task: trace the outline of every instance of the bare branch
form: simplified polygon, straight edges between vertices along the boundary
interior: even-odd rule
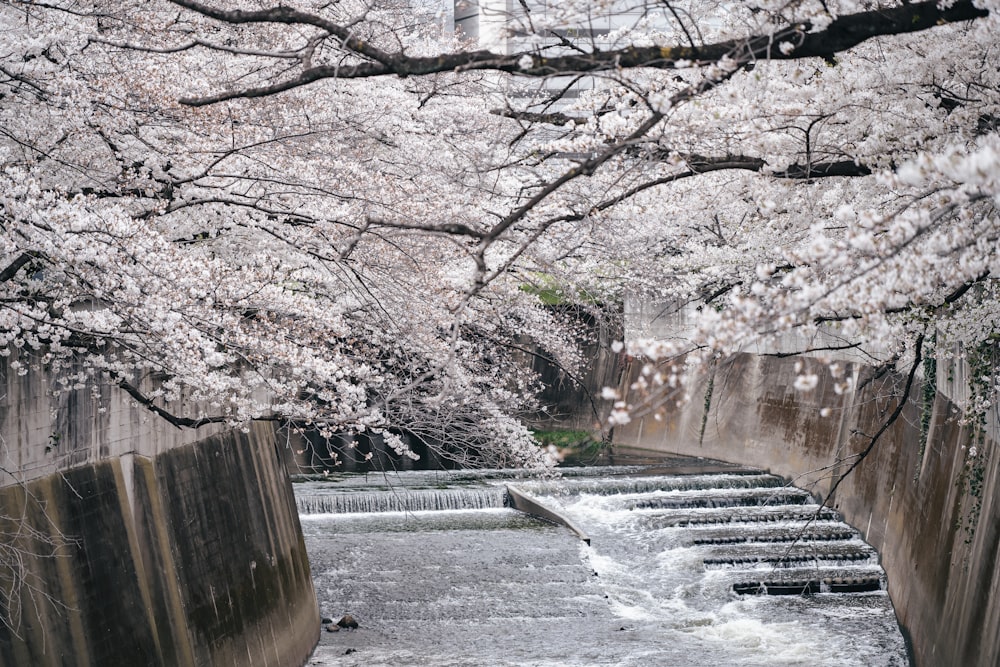
[[[860,464],[872,451],[882,435],[898,420],[906,405],[911,392],[917,370],[921,367],[924,337],[921,333],[915,341],[914,350],[914,356],[902,394],[898,399],[898,403],[896,407],[879,429],[870,439],[865,449],[855,456],[855,459],[846,471],[837,478],[820,507],[827,506],[841,484]]]
[[[134,43],[106,39],[92,35],[88,41],[127,50],[159,54],[170,54],[179,53],[201,47],[214,51],[230,53],[235,55],[254,56],[281,59],[303,59],[302,51],[268,51],[257,49],[245,49],[208,41],[203,39],[194,39],[170,46],[157,47]],[[303,47],[304,50],[309,47]]]

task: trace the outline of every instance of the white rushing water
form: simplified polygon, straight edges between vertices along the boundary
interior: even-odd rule
[[[323,634],[311,665],[354,665],[713,666],[717,665],[906,666],[905,646],[897,626],[876,555],[852,529],[818,508],[807,495],[768,475],[605,476],[589,471],[584,475],[555,481],[518,481],[518,487],[569,518],[592,538],[588,547],[568,530],[502,507],[495,499],[505,480],[467,479],[455,488],[438,478],[430,490],[425,476],[401,477],[388,489],[344,481],[295,486],[301,512],[338,506],[338,513],[301,514],[322,613],[335,619],[349,612],[362,624],[358,630]],[[737,590],[784,592],[791,585],[814,593],[806,595],[738,594]],[[399,499],[413,497],[415,511],[371,512],[360,508],[407,509]],[[352,498],[347,504],[317,499],[332,495]],[[388,493],[396,500],[363,499]]]

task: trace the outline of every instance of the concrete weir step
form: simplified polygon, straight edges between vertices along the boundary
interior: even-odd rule
[[[690,543],[695,546],[747,544],[752,543],[793,543],[806,542],[837,541],[849,540],[857,536],[855,531],[846,529],[823,533],[813,532],[790,532],[781,534],[740,536],[729,535],[716,537],[696,538]]]
[[[855,593],[870,592],[882,590],[883,584],[881,577],[862,577],[860,578],[830,578],[801,580],[750,582],[742,582],[733,584],[733,591],[742,595],[809,595],[821,593]]]
[[[780,489],[766,488],[767,489],[728,490],[704,493],[657,497],[634,501],[628,504],[629,509],[678,509],[756,507],[786,505],[801,505],[811,502],[811,497],[807,492],[792,488],[784,488]]]
[[[827,508],[807,509],[800,506],[784,507],[751,508],[757,511],[725,512],[701,512],[681,513],[668,516],[657,517],[648,523],[665,527],[673,526],[677,527],[718,525],[740,523],[802,522],[811,520],[822,521],[832,521],[839,520],[840,516],[835,512]]]
[[[762,565],[773,567],[799,567],[804,563],[826,563],[830,562],[845,563],[864,561],[868,561],[873,557],[871,552],[858,551],[853,552],[818,554],[790,554],[766,556],[722,557],[704,558],[703,563],[706,569],[744,568]]]
[[[548,481],[525,481],[517,483],[520,489],[527,493],[546,495],[556,490],[566,493],[614,496],[619,495],[664,492],[708,492],[723,493],[728,490],[743,489],[773,489],[786,486],[786,481],[779,477],[767,474],[735,473],[731,474],[649,476],[639,477],[584,478],[562,477],[555,483]]]

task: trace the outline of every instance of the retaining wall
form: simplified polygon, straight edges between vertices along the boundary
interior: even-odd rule
[[[0,665],[125,667],[159,665],[295,666],[305,664],[315,645],[320,627],[318,609],[294,501],[272,425],[255,423],[246,433],[214,427],[208,433],[178,430],[134,404],[118,390],[108,386],[51,394],[58,381],[37,370],[21,376],[0,364],[0,386],[7,387],[0,409],[3,475],[0,496],[0,611],[7,622],[0,624]]]
[[[917,385],[900,418],[885,432],[864,462],[842,483],[829,501],[878,551],[888,576],[889,590],[902,629],[912,644],[914,663],[919,667],[939,666],[994,667],[1000,663],[1000,464],[995,425],[975,456],[969,456],[970,432],[942,385],[925,403],[921,386]],[[685,406],[668,409],[659,421],[649,416],[615,428],[615,444],[643,449],[709,457],[768,469],[823,498],[829,496],[832,482],[869,442],[896,405],[894,398],[906,379],[896,374],[873,379],[869,367],[849,362],[842,364],[859,389],[838,394],[824,366],[814,359],[792,359],[743,354],[707,370],[690,391],[691,399]],[[795,392],[796,362],[820,374],[821,382],[812,392]],[[623,379],[624,394],[642,365],[636,362]],[[956,381],[956,373],[938,372],[939,383]],[[921,421],[928,425],[926,446],[922,449]]]

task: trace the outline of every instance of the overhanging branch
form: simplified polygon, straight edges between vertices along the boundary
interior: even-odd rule
[[[781,170],[767,171],[767,164],[763,159],[746,156],[732,156],[710,157],[691,155],[681,157],[694,173],[705,173],[724,170],[741,170],[767,173],[773,177],[783,179],[807,179],[827,177],[854,177],[871,175],[872,171],[869,167],[849,160],[803,164],[793,164]]]
[[[972,0],[960,0],[942,8],[936,0],[885,8],[837,17],[823,31],[813,32],[813,25],[808,22],[797,23],[771,33],[698,46],[633,47],[549,57],[532,56],[521,53],[503,55],[481,50],[417,57],[385,52],[356,37],[345,27],[319,16],[281,6],[257,11],[227,11],[196,0],[170,0],[175,4],[218,20],[233,24],[260,23],[283,23],[315,26],[340,40],[340,46],[362,60],[353,64],[321,65],[305,69],[295,77],[265,86],[240,89],[207,96],[183,98],[181,104],[201,106],[232,99],[265,97],[328,78],[362,78],[386,75],[417,76],[446,72],[493,70],[530,77],[544,77],[572,73],[590,73],[635,68],[673,69],[680,66],[713,64],[729,58],[738,68],[761,60],[792,60],[815,57],[827,57],[849,49],[871,38],[919,32],[945,24],[985,18],[989,11],[976,6]]]
[[[177,416],[155,404],[152,399],[146,396],[136,387],[125,380],[121,379],[116,383],[139,404],[178,428],[198,428],[205,425],[215,423],[224,423],[228,421],[226,417],[220,416],[206,417],[195,419]]]
[[[923,306],[910,303],[906,305],[883,309],[882,312],[887,315],[894,315],[908,312],[917,308],[924,308],[930,311],[936,311],[947,307],[955,303],[974,286],[981,283],[990,278],[991,273],[987,271],[974,278],[965,282],[943,297],[940,303],[927,306]],[[833,315],[817,317],[811,321],[815,324],[833,323],[861,319],[864,315],[860,313],[850,313],[842,315]]]
[[[12,279],[24,266],[42,256],[36,252],[31,251],[23,253],[18,256],[6,267],[0,273],[0,283],[6,282]]]
[[[922,348],[924,337],[921,333],[917,338],[914,345],[914,356],[902,394],[899,398],[897,406],[878,430],[870,439],[864,450],[855,456],[855,459],[846,471],[837,478],[820,507],[827,506],[841,484],[860,464],[873,450],[880,438],[900,417],[906,405],[912,389],[917,371],[921,367],[922,357]]]

